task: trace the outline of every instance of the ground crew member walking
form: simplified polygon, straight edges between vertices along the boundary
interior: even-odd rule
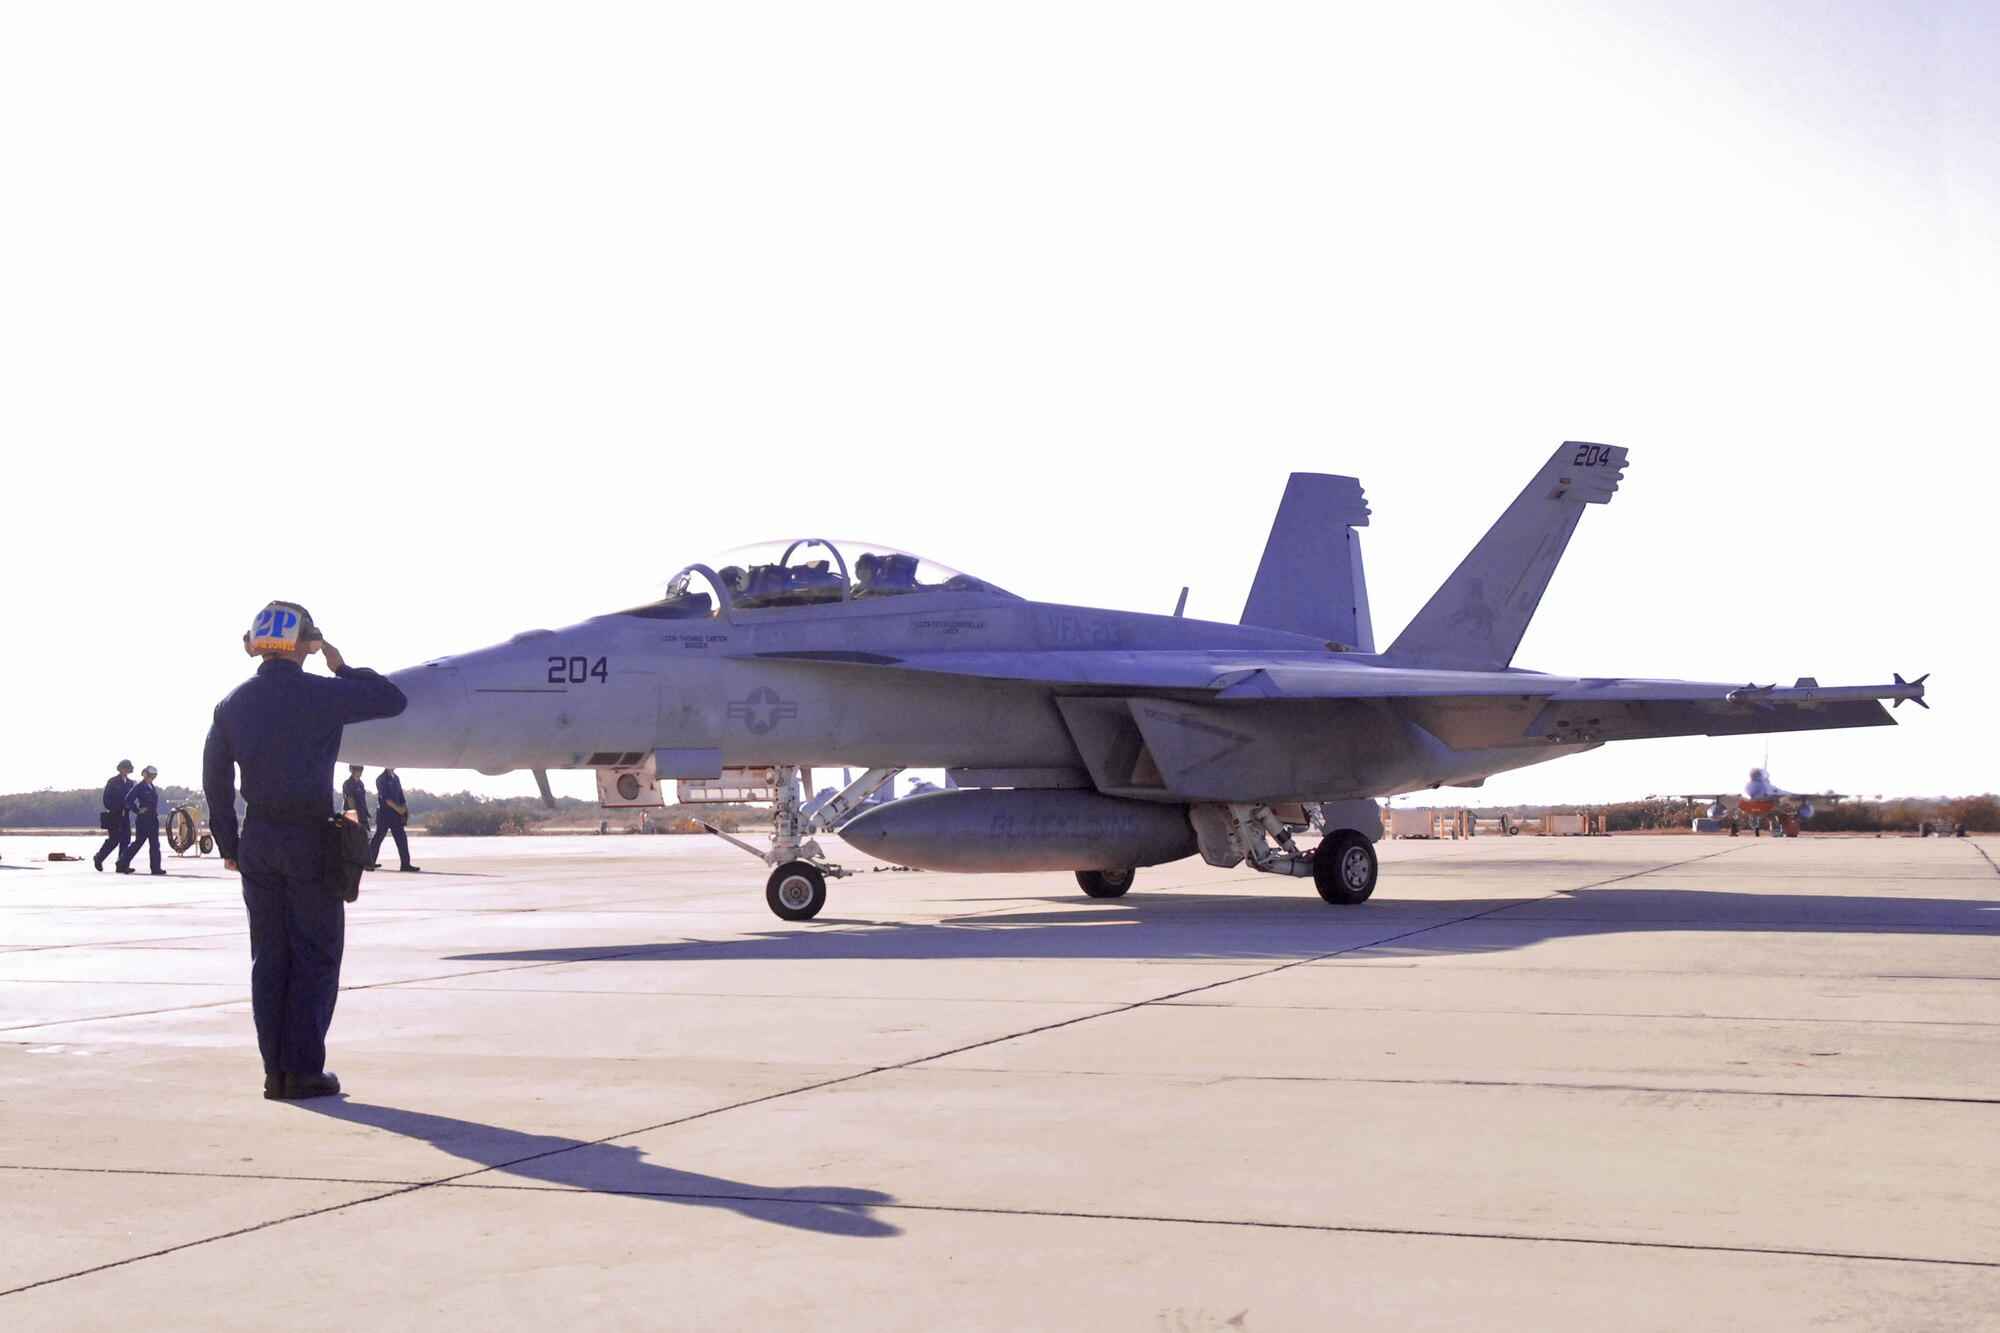
[[[371,843],[371,869],[380,869],[379,851],[385,835],[392,835],[401,860],[400,871],[417,873],[421,868],[412,864],[405,829],[408,813],[402,786],[392,766],[379,774],[375,784],[378,798],[378,824]]]
[[[365,785],[362,780],[363,765],[349,765],[348,776],[342,787],[343,804],[346,810],[354,812],[364,834],[369,831],[371,822]]]
[[[149,764],[141,772],[141,780],[134,785],[128,798],[128,808],[135,817],[135,828],[132,839],[121,856],[117,867],[118,873],[133,874],[132,864],[137,858],[142,846],[150,849],[150,874],[164,875],[159,837],[158,802],[159,791],[154,782],[158,770]]]
[[[101,820],[108,835],[93,859],[94,868],[101,872],[106,857],[115,851],[120,865],[124,863],[130,835],[130,822],[126,803],[136,782],[130,777],[133,767],[131,760],[121,760],[114,775],[106,783],[102,798],[105,815],[110,817]]]
[[[261,611],[243,641],[246,652],[263,660],[255,675],[218,703],[204,749],[203,784],[214,839],[226,867],[241,874],[251,940],[253,1013],[265,1072],[264,1097],[299,1100],[338,1093],[339,1079],[325,1070],[325,1040],[337,999],[344,935],[344,902],[321,887],[325,836],[333,810],[333,774],[344,724],[399,715],[408,702],[399,687],[372,671],[347,666],[338,650],[325,641],[303,607],[275,601]],[[321,652],[334,678],[309,675],[302,669],[307,656]],[[239,835],[235,809],[238,773],[247,809]]]

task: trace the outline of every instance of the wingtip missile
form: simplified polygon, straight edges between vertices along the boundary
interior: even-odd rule
[[[1899,707],[1906,699],[1914,702],[1928,711],[1929,706],[1924,697],[1926,682],[1930,673],[1926,673],[1912,681],[1907,681],[1898,673],[1893,673],[1895,686],[1908,692],[1898,696],[1891,707]]]

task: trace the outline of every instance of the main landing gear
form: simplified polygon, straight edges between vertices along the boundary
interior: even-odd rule
[[[774,866],[766,886],[767,906],[782,919],[798,922],[816,917],[826,904],[828,879],[844,877],[853,872],[828,861],[812,834],[830,831],[902,770],[873,768],[833,797],[808,804],[802,793],[802,767],[782,764],[773,768],[776,796],[773,805],[773,831],[766,851],[707,824],[708,831]]]
[[[1189,812],[1203,858],[1210,864],[1228,868],[1247,861],[1258,872],[1312,879],[1321,898],[1331,905],[1353,905],[1366,901],[1374,891],[1378,875],[1378,861],[1371,836],[1362,829],[1381,830],[1379,809],[1372,801],[1360,800],[1307,805],[1207,804],[1192,806]],[[1294,836],[1317,828],[1323,836],[1317,848],[1301,849]]]
[[[1092,898],[1107,899],[1123,896],[1132,885],[1137,875],[1133,868],[1102,871],[1076,871],[1076,878],[1083,892]]]
[[[1313,854],[1311,870],[1316,889],[1327,904],[1352,905],[1365,901],[1372,895],[1378,878],[1378,859],[1372,844],[1361,834],[1350,829],[1329,833]]]

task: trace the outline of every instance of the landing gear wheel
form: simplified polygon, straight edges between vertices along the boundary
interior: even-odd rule
[[[787,920],[810,920],[819,913],[826,901],[825,875],[812,864],[802,861],[792,861],[781,864],[773,871],[767,882],[767,904],[776,915]]]
[[[1076,871],[1076,878],[1083,892],[1090,897],[1102,899],[1116,898],[1125,894],[1136,878],[1136,870],[1128,868],[1108,871]]]
[[[1313,879],[1320,896],[1331,905],[1351,905],[1363,902],[1371,896],[1377,882],[1378,860],[1372,845],[1365,837],[1351,830],[1343,830],[1325,839],[1313,857]]]
[[[196,828],[191,812],[184,807],[173,811],[168,817],[167,841],[171,850],[178,854],[184,854],[196,841]]]

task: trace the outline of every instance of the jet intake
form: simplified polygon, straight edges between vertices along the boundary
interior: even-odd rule
[[[1130,869],[1178,860],[1196,853],[1198,843],[1184,806],[1123,799],[1080,790],[976,789],[926,792],[867,809],[840,827],[838,835],[863,853],[905,866],[941,871],[996,872]]]

